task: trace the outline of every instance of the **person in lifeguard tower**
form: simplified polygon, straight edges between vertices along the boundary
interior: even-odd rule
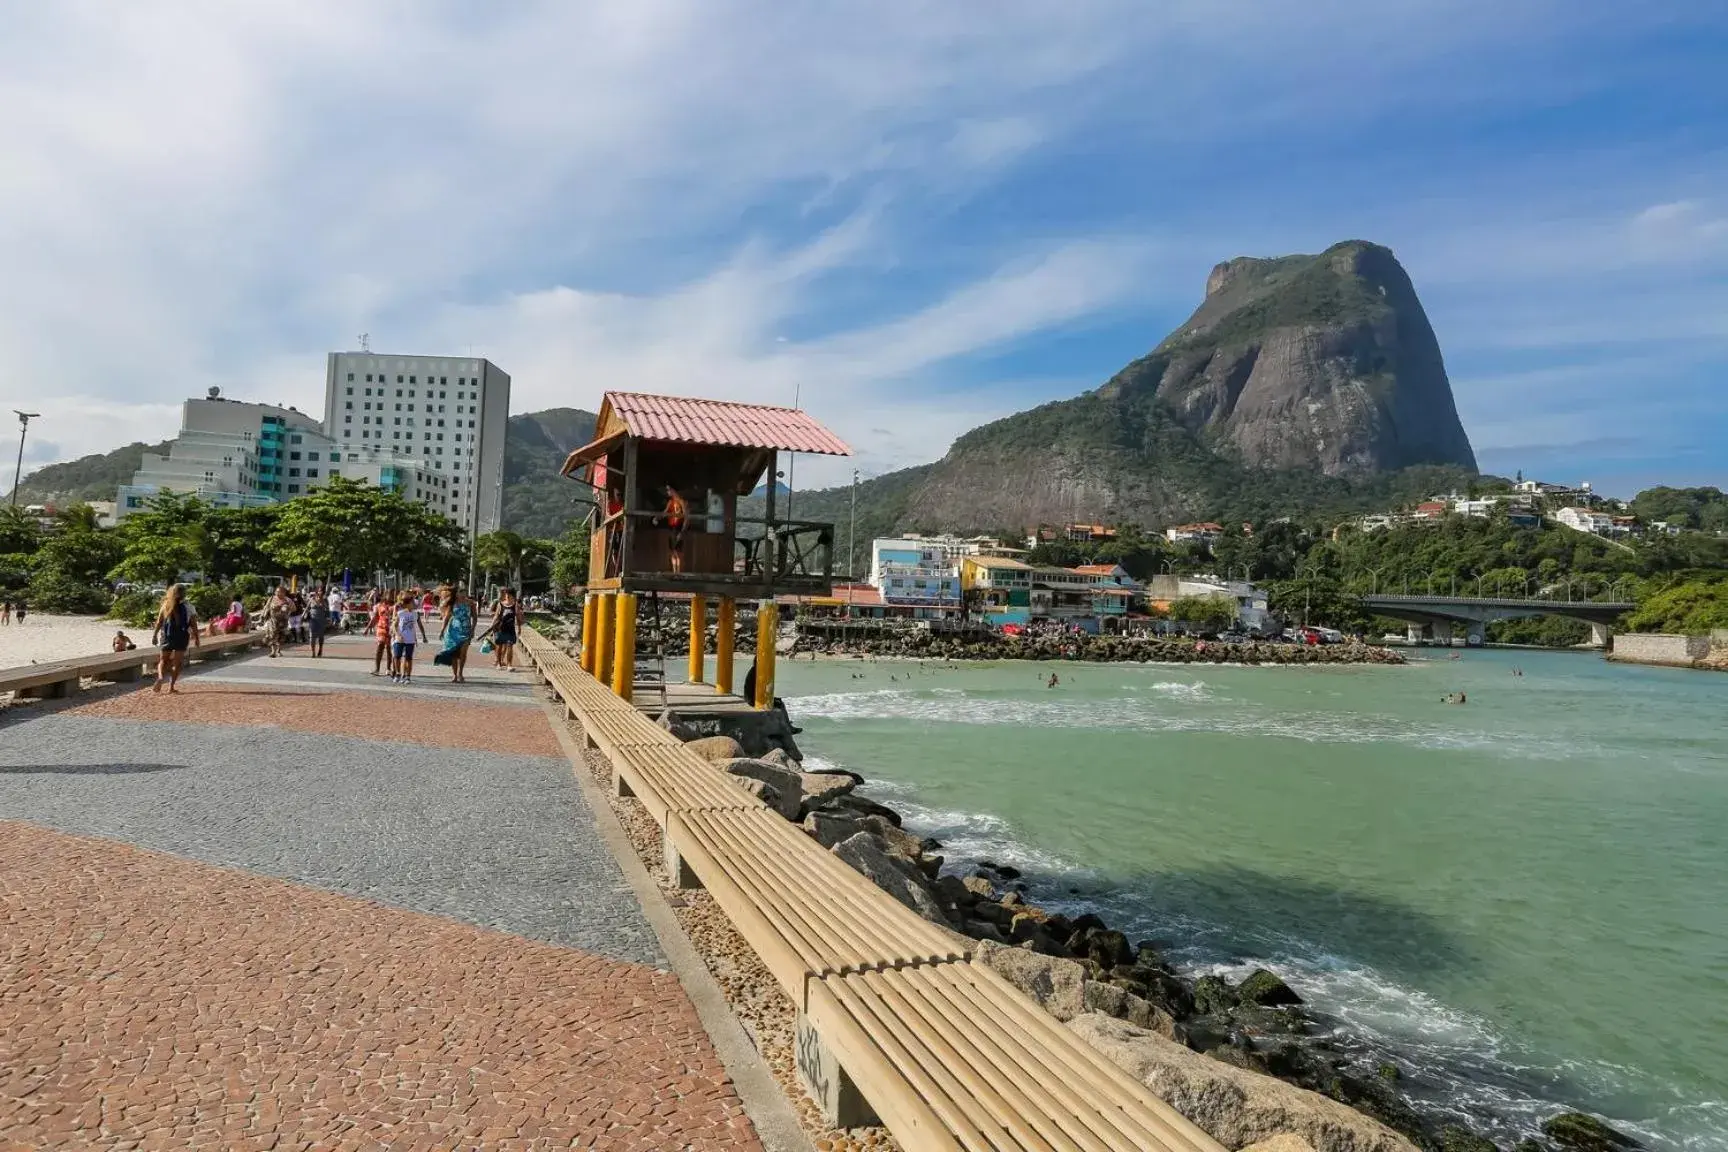
[[[685,536],[687,521],[687,506],[685,501],[672,485],[667,485],[665,489],[667,496],[667,502],[660,519],[664,521],[670,531],[669,554],[673,573],[681,573],[683,569]]]

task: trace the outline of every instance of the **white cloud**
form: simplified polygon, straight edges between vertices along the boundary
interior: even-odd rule
[[[1510,54],[1528,60],[1569,34],[1559,0],[1323,0],[1300,8],[1241,0],[1091,0],[1081,6],[1010,0],[985,6],[904,1],[858,7],[691,0],[531,1],[483,9],[395,0],[356,5],[327,0],[169,0],[146,6],[70,0],[8,7],[0,64],[0,406],[43,409],[41,439],[69,456],[172,434],[179,401],[215,383],[237,397],[316,405],[326,351],[369,331],[377,348],[488,354],[514,375],[517,409],[594,402],[610,386],[805,402],[855,440],[871,470],[938,456],[953,435],[1026,394],[966,370],[967,361],[1118,314],[1130,301],[1198,297],[1191,261],[1152,262],[1190,239],[1180,218],[1055,223],[1036,195],[1012,203],[1010,224],[952,244],[942,226],[1037,157],[1073,150],[1072,185],[1143,184],[1148,200],[1207,179],[1181,149],[1370,120],[1413,105],[1460,99]],[[1614,243],[1649,262],[1721,247],[1721,211],[1666,194],[1621,219]],[[1276,148],[1261,196],[1278,194]],[[1560,236],[1528,257],[1550,259],[1566,244]],[[1087,159],[1097,134],[1121,147]],[[1267,228],[1263,205],[1241,228]]]

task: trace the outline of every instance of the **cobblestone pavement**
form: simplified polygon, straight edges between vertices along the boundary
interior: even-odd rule
[[[758,1149],[759,1143],[681,988],[669,974],[298,885],[12,822],[0,825],[0,1147],[75,1149]],[[96,777],[107,784],[174,775],[180,770]]]
[[[0,1152],[21,1148],[760,1148],[738,1100],[623,875],[606,848],[526,674],[476,667],[467,686],[441,679],[405,689],[371,676],[367,640],[333,638],[323,659],[290,653],[197,665],[177,696],[109,692],[66,707],[21,709],[0,717]]]
[[[422,701],[415,697],[405,710],[395,700],[380,708],[378,693],[294,687],[255,686],[202,678],[187,682],[177,695],[128,692],[74,707],[62,714],[145,721],[183,721],[283,728],[303,732],[425,744],[511,754],[563,757],[557,741],[539,708],[448,700]]]

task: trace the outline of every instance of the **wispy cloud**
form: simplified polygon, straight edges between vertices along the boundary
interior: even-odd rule
[[[1626,43],[1685,36],[1709,14],[1703,3],[1632,12],[1599,0],[1325,0],[1299,8],[1240,0],[953,5],[901,0],[866,8],[700,0],[636,0],[578,5],[536,0],[483,10],[410,1],[122,5],[69,0],[10,7],[0,53],[0,409],[27,402],[44,412],[39,442],[66,456],[171,434],[179,400],[215,382],[237,396],[316,405],[324,352],[369,331],[376,347],[488,354],[514,374],[517,409],[595,402],[611,386],[804,402],[856,440],[869,471],[932,458],[973,422],[1076,389],[1076,374],[1040,351],[1059,346],[1106,366],[1145,351],[1195,303],[1209,263],[1233,254],[1310,249],[1350,234],[1391,241],[1411,266],[1459,372],[1466,418],[1494,380],[1612,339],[1616,359],[1637,358],[1653,340],[1689,341],[1688,373],[1720,352],[1728,243],[1709,126],[1678,124],[1655,163],[1616,165],[1621,141],[1533,123],[1558,108],[1650,82]],[[1479,406],[1491,442],[1521,443],[1518,411]],[[1529,116],[1543,149],[1495,141],[1497,123]]]

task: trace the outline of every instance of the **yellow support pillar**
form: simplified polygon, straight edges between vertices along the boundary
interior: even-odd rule
[[[618,593],[616,608],[616,620],[613,637],[613,660],[612,683],[613,692],[622,699],[630,702],[633,698],[637,595],[632,593]]]
[[[591,674],[595,672],[595,657],[597,650],[597,640],[598,594],[590,593],[584,596],[580,665],[583,670]]]
[[[601,593],[596,608],[596,638],[595,655],[591,674],[603,684],[609,684],[612,662],[613,632],[615,621],[614,603],[615,593]]]
[[[688,680],[692,685],[703,682],[706,640],[706,598],[700,594],[692,596],[690,616],[688,670]]]
[[[717,617],[716,658],[716,693],[722,695],[730,695],[733,690],[735,622],[735,599],[728,596],[719,597]]]
[[[760,602],[758,609],[758,619],[754,708],[765,710],[771,706],[774,698],[775,664],[778,617],[775,601],[771,598]]]

